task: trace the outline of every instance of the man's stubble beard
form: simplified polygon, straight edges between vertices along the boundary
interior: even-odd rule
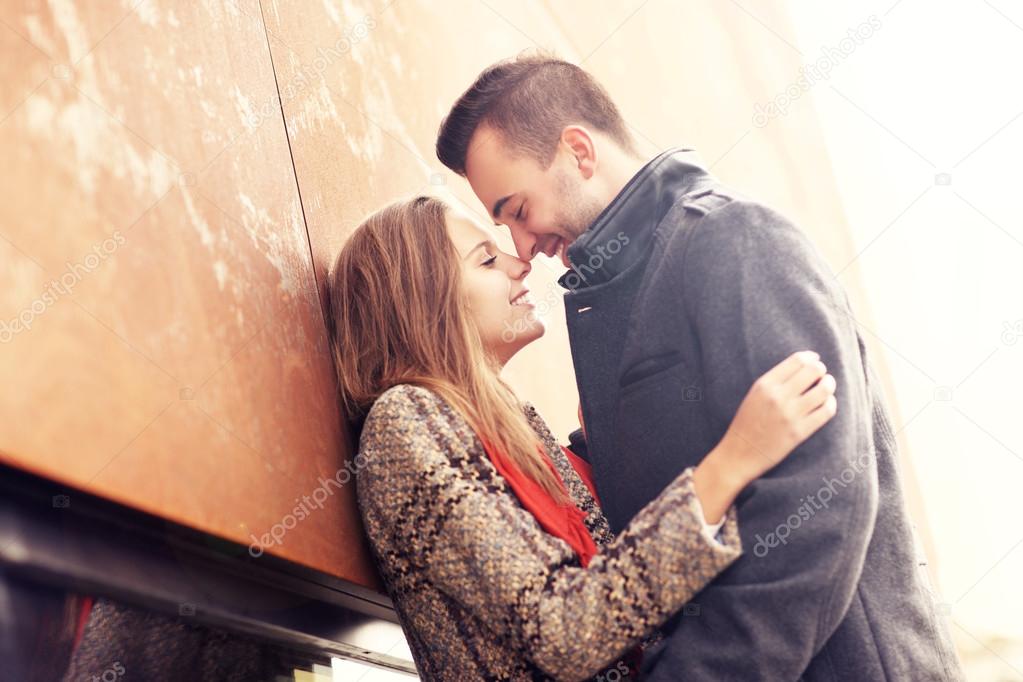
[[[557,184],[558,202],[559,206],[556,216],[556,222],[561,233],[573,241],[583,234],[593,223],[605,207],[596,199],[586,194],[582,190],[579,182],[567,174],[559,174]]]

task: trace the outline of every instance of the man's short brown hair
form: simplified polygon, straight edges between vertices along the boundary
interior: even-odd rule
[[[574,123],[584,124],[609,136],[630,152],[635,152],[634,143],[617,108],[601,85],[589,74],[578,66],[544,53],[530,53],[496,63],[485,69],[457,101],[441,124],[436,145],[437,157],[446,166],[464,177],[469,141],[482,123],[496,130],[513,152],[534,158],[546,169],[553,160],[563,127]]]

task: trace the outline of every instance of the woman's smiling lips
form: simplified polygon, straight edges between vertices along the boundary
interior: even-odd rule
[[[509,301],[512,306],[527,306],[531,307],[535,305],[529,295],[529,289],[524,289],[515,296]]]

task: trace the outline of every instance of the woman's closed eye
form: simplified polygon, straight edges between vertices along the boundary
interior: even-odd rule
[[[496,261],[497,257],[498,256],[494,255],[486,259],[482,264],[485,267],[489,267],[493,266]]]

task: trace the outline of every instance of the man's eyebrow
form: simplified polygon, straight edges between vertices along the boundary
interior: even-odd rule
[[[497,220],[500,216],[500,214],[503,207],[514,195],[508,195],[496,201],[493,207],[493,217]]]

